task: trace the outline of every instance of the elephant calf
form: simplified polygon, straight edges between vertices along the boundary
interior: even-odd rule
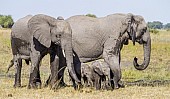
[[[84,84],[85,86],[90,85],[91,87],[95,87],[97,90],[101,88],[101,84],[103,81],[103,89],[106,89],[109,83],[110,73],[110,69],[106,62],[101,63],[98,61],[94,61],[90,64],[92,65],[84,64],[82,64],[81,67],[81,74],[84,81]]]

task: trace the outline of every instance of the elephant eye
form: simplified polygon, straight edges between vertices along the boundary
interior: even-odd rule
[[[59,38],[61,37],[61,34],[57,34],[56,37]]]

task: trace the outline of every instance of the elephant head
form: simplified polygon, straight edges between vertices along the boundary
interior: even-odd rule
[[[61,46],[62,50],[64,50],[66,59],[67,66],[70,74],[72,78],[78,82],[80,82],[77,77],[74,68],[73,63],[73,59],[72,42],[72,31],[70,26],[69,23],[64,20],[56,19],[52,17],[46,15],[40,14],[34,16],[29,20],[28,25],[28,27],[30,31],[33,36],[33,38],[37,39],[39,42],[41,44],[47,48],[51,48],[50,47],[52,43],[58,45],[56,46]]]
[[[92,71],[91,67],[87,64],[83,63],[81,66],[81,76],[84,77],[84,76],[88,78],[92,78],[92,72],[90,71]]]
[[[101,67],[102,71],[105,76],[109,76],[110,74],[110,70],[109,66],[106,62],[102,62]]]
[[[142,64],[140,66],[137,62],[138,59],[135,57],[133,62],[134,66],[137,70],[143,70],[147,68],[149,64],[150,60],[151,46],[151,41],[150,34],[147,29],[147,24],[142,16],[129,14],[126,16],[129,18],[125,18],[128,20],[127,28],[126,33],[127,31],[128,37],[128,39],[132,40],[132,41],[135,46],[135,42],[138,42],[139,44],[143,44],[144,52],[144,60]],[[126,39],[127,39],[127,37],[125,37]],[[124,40],[126,41],[128,40],[126,40]]]
[[[99,75],[101,76],[104,75],[101,68],[102,68],[100,62],[98,61],[93,61],[91,64],[92,67],[94,71],[95,72]]]

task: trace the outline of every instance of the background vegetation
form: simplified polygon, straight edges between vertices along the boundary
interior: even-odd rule
[[[6,28],[11,28],[14,23],[14,22],[11,15],[0,15],[0,23],[1,27]]]
[[[93,17],[93,18],[97,18],[97,16],[93,14],[86,14],[86,16]]]

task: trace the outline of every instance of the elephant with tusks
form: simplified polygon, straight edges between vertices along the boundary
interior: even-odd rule
[[[28,88],[34,88],[41,87],[40,70],[39,72],[40,63],[42,59],[45,55],[49,53],[50,55],[50,65],[51,73],[49,82],[48,82],[50,86],[53,86],[58,80],[60,78],[63,76],[63,71],[65,70],[61,70],[61,72],[58,72],[59,70],[60,69],[67,65],[69,72],[70,75],[79,85],[80,81],[77,77],[74,68],[73,60],[72,41],[72,31],[70,26],[68,22],[65,21],[62,17],[58,17],[58,19],[56,19],[50,16],[41,14],[40,14],[32,16],[31,14],[20,19],[13,25],[11,35],[11,45],[12,49],[13,59],[12,59],[8,69],[14,65],[16,69],[14,87],[20,87],[21,85],[21,77],[22,59],[26,61],[27,64],[31,63],[29,82]]]

